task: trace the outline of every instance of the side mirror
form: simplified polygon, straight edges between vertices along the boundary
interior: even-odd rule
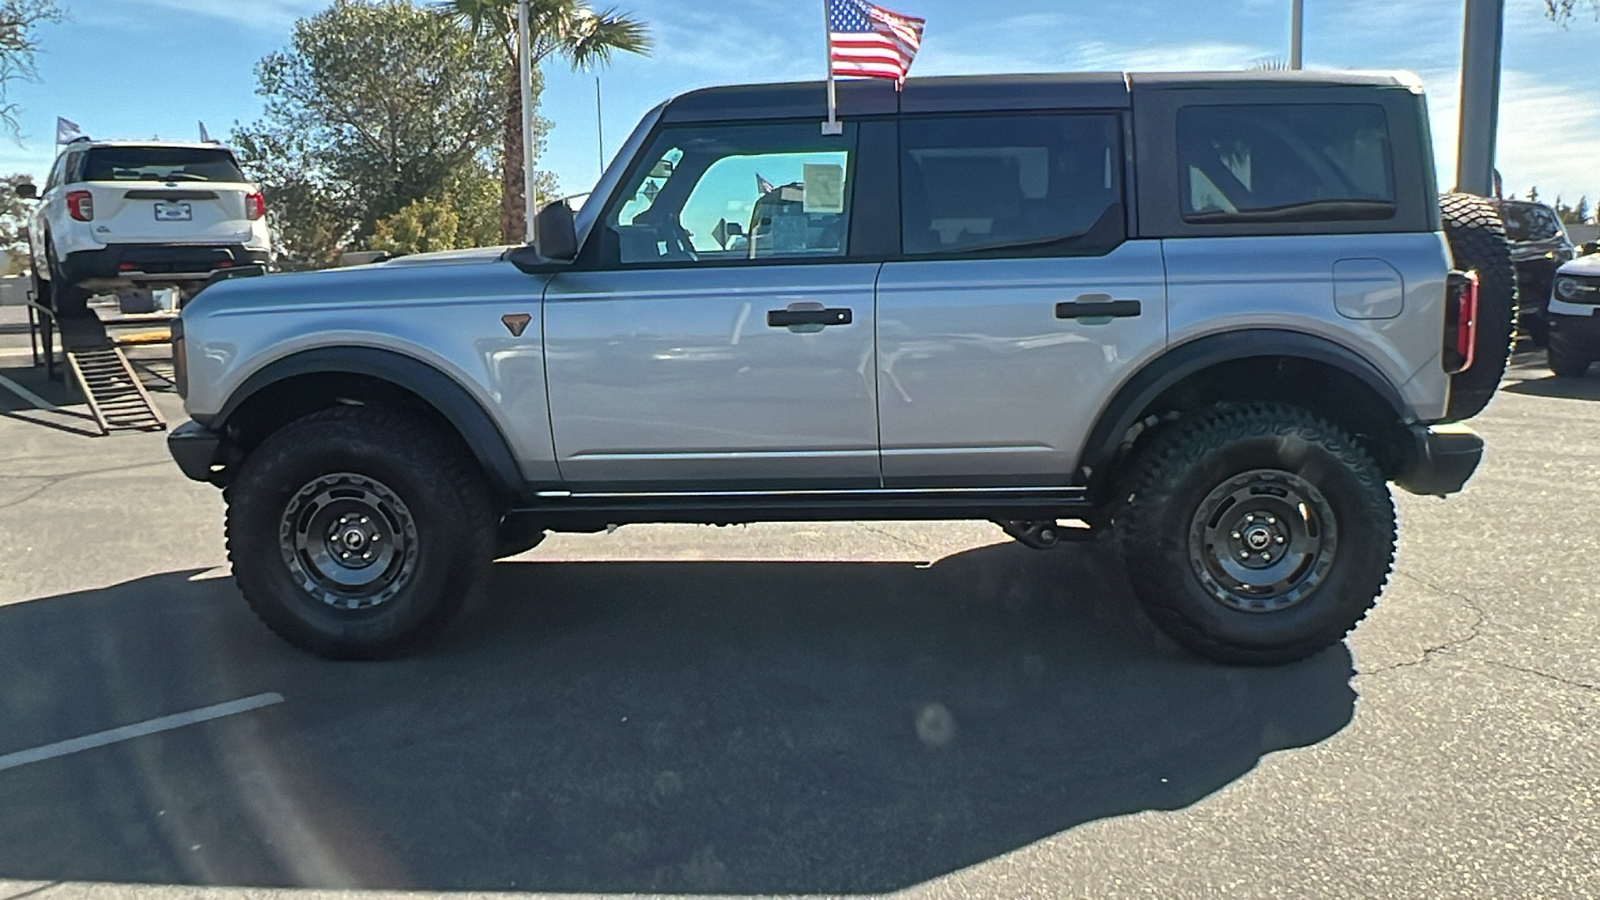
[[[712,236],[723,249],[727,249],[729,243],[732,239],[743,235],[742,226],[736,222],[729,222],[722,218],[713,229]]]
[[[546,205],[538,212],[535,221],[535,250],[544,259],[556,262],[571,262],[576,258],[578,251],[574,214],[564,201],[557,201]]]
[[[1600,253],[1600,241],[1592,241],[1579,246],[1578,251],[1579,255],[1590,255]]]
[[[31,182],[25,182],[14,185],[14,192],[17,197],[24,200],[37,200],[39,196],[37,186]]]

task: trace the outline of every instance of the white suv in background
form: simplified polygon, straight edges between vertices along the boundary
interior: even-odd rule
[[[19,196],[40,200],[30,220],[29,237],[34,267],[35,295],[65,317],[86,315],[89,297],[104,293],[125,294],[172,286],[188,297],[218,271],[270,262],[271,245],[263,195],[256,186],[247,182],[231,150],[214,144],[80,140],[67,146],[56,160],[42,194],[29,184],[19,188]]]

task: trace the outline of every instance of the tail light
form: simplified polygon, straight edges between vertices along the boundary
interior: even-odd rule
[[[1474,360],[1479,312],[1479,282],[1475,272],[1452,272],[1448,279],[1443,356],[1444,367],[1447,374],[1456,374],[1470,368]]]
[[[266,207],[264,196],[261,192],[257,192],[246,195],[245,202],[247,218],[253,221],[265,217]]]
[[[69,214],[75,221],[86,222],[93,221],[95,212],[93,194],[88,191],[73,191],[66,196],[66,200]]]

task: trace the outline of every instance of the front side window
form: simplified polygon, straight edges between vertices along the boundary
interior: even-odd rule
[[[815,124],[758,124],[676,128],[665,130],[645,156],[647,164],[634,173],[603,220],[601,261],[625,265],[806,259],[842,257],[847,249],[853,126],[847,126],[843,136],[822,136]]]
[[[90,149],[84,162],[83,180],[94,182],[133,181],[177,182],[214,182],[237,183],[245,180],[232,154],[226,150],[195,148],[114,147]]]
[[[46,183],[45,190],[48,191],[62,184],[63,180],[63,174],[66,166],[67,158],[64,154],[58,158],[52,167]]]
[[[1397,213],[1391,148],[1386,116],[1381,106],[1357,104],[1264,104],[1244,106],[1189,106],[1178,112],[1178,141],[1181,207],[1184,221],[1197,224],[1276,222],[1312,222],[1390,219]]]
[[[1126,235],[1122,198],[1119,118],[1102,114],[1039,114],[1023,116],[957,116],[903,121],[901,129],[902,248],[907,255],[1008,255],[1101,253],[1115,246]]]

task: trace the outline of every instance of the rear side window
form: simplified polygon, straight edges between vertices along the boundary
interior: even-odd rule
[[[1187,223],[1327,222],[1392,219],[1397,211],[1393,160],[1387,119],[1382,106],[1359,104],[1270,104],[1243,106],[1188,106],[1178,112],[1178,143],[1182,219]]]
[[[1099,114],[1040,114],[1023,116],[954,116],[901,123],[901,181],[903,252],[908,255],[1090,255],[1109,251],[1125,238],[1125,214],[1122,203],[1120,129],[1118,116]]]
[[[119,147],[90,149],[84,164],[83,180],[100,182],[115,181],[200,182],[241,182],[245,179],[231,153],[225,150],[196,148],[162,148]]]

